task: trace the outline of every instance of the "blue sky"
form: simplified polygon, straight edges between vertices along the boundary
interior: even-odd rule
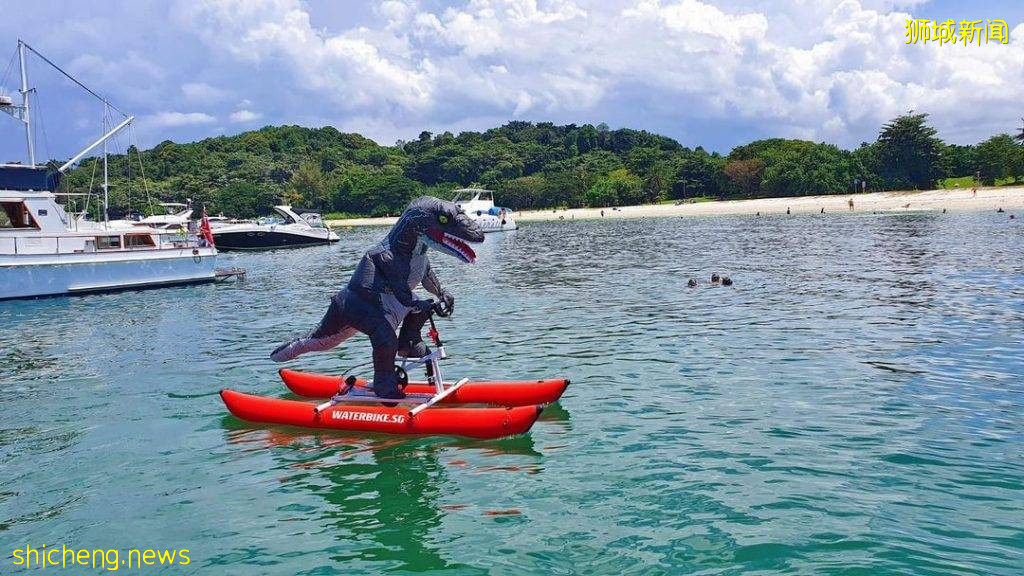
[[[1015,131],[1024,110],[1024,2],[974,3],[861,0],[784,1],[694,0],[394,0],[378,2],[275,0],[224,1],[186,0],[163,2],[113,0],[68,6],[63,2],[37,1],[7,12],[0,24],[0,74],[20,37],[137,118],[133,133],[138,144],[147,148],[165,139],[188,141],[276,124],[331,125],[389,144],[429,131],[481,130],[512,120],[595,123],[646,129],[721,152],[756,138],[780,136],[828,141],[848,148],[875,137],[882,122],[909,109],[926,111],[947,142],[973,143],[999,132]],[[68,157],[99,134],[102,107],[33,59],[29,70],[38,95],[37,146],[42,157]],[[904,44],[905,18],[1008,21],[1011,43],[967,46]],[[19,125],[0,116],[0,161],[25,159]],[[16,69],[0,85],[8,95],[17,87]]]

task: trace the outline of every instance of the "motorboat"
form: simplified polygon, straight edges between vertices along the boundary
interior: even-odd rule
[[[453,191],[452,201],[460,207],[469,216],[479,224],[483,232],[494,232],[516,230],[517,226],[512,209],[495,206],[494,200],[492,191],[474,188],[466,188]]]
[[[273,207],[278,217],[264,218],[254,221],[220,225],[212,228],[212,233],[217,247],[226,250],[258,250],[322,245],[338,241],[340,237],[327,226],[320,214],[313,212],[305,212],[301,215],[287,205],[279,205]]]
[[[191,205],[191,200],[186,203],[163,202],[158,204],[164,212],[163,214],[154,214],[141,219],[137,224],[167,230],[187,229],[193,212]]]
[[[242,222],[241,220],[237,220],[226,217],[222,215],[216,216],[208,216],[207,220],[211,228],[218,228]]]
[[[136,214],[130,215],[128,219],[109,221],[109,227],[134,228],[142,227],[156,229],[169,236],[184,233],[195,233],[196,229],[191,219],[193,212],[190,199],[186,203],[162,202],[157,204],[159,211],[154,210],[154,214],[147,216]]]
[[[36,164],[33,133],[30,119],[39,113],[34,108],[29,115],[29,96],[35,89],[29,87],[26,70],[26,51],[39,54],[21,40],[18,45],[22,81],[20,106],[8,101],[0,102],[0,110],[24,124],[29,163],[0,165],[0,299],[63,295],[214,281],[217,249],[182,229],[173,232],[145,224],[127,226],[108,219],[108,192],[107,141],[130,125],[134,117],[122,114],[125,119],[110,129],[105,121],[102,136],[55,170]],[[59,196],[69,197],[79,195],[60,191],[61,176],[86,155],[103,146],[103,221],[91,221],[85,212],[75,214],[56,201]],[[106,116],[117,110],[106,100],[102,100]],[[67,73],[53,65],[60,72],[70,77]]]

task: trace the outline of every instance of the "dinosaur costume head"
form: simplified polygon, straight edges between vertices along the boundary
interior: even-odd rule
[[[484,241],[484,235],[477,223],[468,216],[455,203],[428,196],[424,196],[412,201],[388,235],[389,242],[393,249],[412,251],[419,242],[429,247],[468,263],[474,263],[476,254],[468,243],[480,243]]]

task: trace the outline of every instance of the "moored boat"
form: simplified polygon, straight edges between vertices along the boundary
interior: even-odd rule
[[[273,206],[280,218],[216,226],[211,230],[217,247],[226,250],[260,250],[321,245],[339,241],[338,235],[331,230],[317,213],[309,212],[300,215],[287,205]]]
[[[0,103],[0,110],[24,124],[29,164],[0,164],[0,299],[60,295],[214,281],[216,250],[183,230],[172,232],[145,224],[133,225],[108,220],[107,197],[109,186],[107,160],[107,141],[130,125],[134,118],[128,115],[117,125],[106,130],[102,136],[55,170],[36,164],[28,94],[35,91],[28,86],[25,57],[27,51],[36,52],[19,40],[18,51],[22,69],[22,104],[16,105],[8,98]],[[62,175],[85,155],[102,146],[103,184],[102,222],[90,221],[84,213],[74,214],[56,201],[58,196],[77,196],[59,190]],[[117,111],[107,100],[102,99],[105,112]],[[70,78],[68,74],[44,58],[45,62]]]
[[[454,190],[452,201],[458,205],[468,215],[477,222],[485,233],[494,232],[516,230],[517,226],[512,209],[495,206],[493,192],[485,189],[467,188]]]
[[[76,294],[132,288],[140,288],[213,281],[216,249],[201,245],[197,239],[183,234],[169,237],[160,230],[147,227],[122,228],[73,218],[56,202],[54,193],[48,190],[20,190],[16,180],[24,181],[28,172],[41,181],[48,179],[45,169],[20,166],[0,166],[0,299]]]

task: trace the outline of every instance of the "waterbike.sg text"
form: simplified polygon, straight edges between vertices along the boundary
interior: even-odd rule
[[[27,569],[43,568],[56,569],[79,569],[83,568],[100,569],[109,571],[141,569],[151,566],[168,566],[173,565],[186,566],[191,562],[188,549],[172,550],[144,550],[134,549],[123,551],[115,549],[84,549],[68,548],[64,545],[49,547],[44,545],[37,548],[27,546],[13,550],[11,554],[12,562],[15,567]]]
[[[406,416],[398,414],[385,414],[361,412],[354,412],[337,410],[331,414],[332,420],[373,422],[403,424],[406,420]]]

